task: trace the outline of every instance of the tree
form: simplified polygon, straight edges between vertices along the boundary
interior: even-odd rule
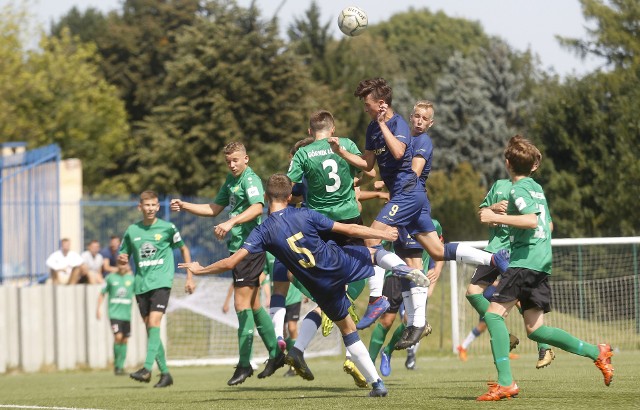
[[[124,106],[118,97],[116,89],[105,81],[99,70],[95,46],[80,43],[66,31],[61,32],[60,38],[48,38],[42,35],[38,50],[25,51],[19,40],[24,21],[10,11],[3,12],[0,25],[0,123],[0,134],[4,140],[26,141],[31,148],[55,142],[61,147],[63,156],[83,159],[85,189],[89,191],[98,190],[105,176],[116,171],[114,159],[129,149],[128,130]]]
[[[600,0],[580,0],[586,21],[595,21],[595,28],[587,28],[588,39],[576,39],[557,36],[561,44],[584,58],[587,54],[603,58],[610,67],[617,68],[626,68],[640,63],[640,3],[636,0],[610,0],[605,2]]]
[[[238,140],[246,143],[252,168],[264,175],[277,171],[285,171],[289,147],[305,133],[308,114],[307,94],[310,81],[299,58],[284,49],[284,44],[278,37],[278,25],[261,22],[256,8],[245,9],[232,3],[209,2],[204,5],[206,13],[198,17],[192,26],[184,27],[176,38],[176,52],[172,61],[166,64],[167,75],[161,88],[157,90],[159,103],[150,115],[139,123],[139,131],[135,135],[138,148],[135,153],[137,184],[164,192],[178,192],[184,195],[213,195],[228,171],[221,150],[227,142]]]
[[[447,73],[441,76],[436,84],[435,105],[436,124],[431,131],[435,144],[434,168],[451,172],[459,163],[468,162],[482,174],[482,183],[488,186],[498,179],[507,177],[502,152],[509,137],[521,132],[522,116],[532,104],[523,91],[529,73],[515,70],[511,61],[524,58],[514,53],[502,40],[493,39],[487,48],[482,48],[466,57],[460,52],[456,52],[449,60]]]

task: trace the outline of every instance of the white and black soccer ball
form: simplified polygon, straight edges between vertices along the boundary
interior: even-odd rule
[[[368,18],[366,12],[360,8],[355,6],[351,6],[343,9],[338,16],[338,26],[345,35],[352,36],[357,36],[363,33],[366,29],[368,25]]]

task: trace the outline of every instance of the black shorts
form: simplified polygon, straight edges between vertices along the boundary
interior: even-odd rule
[[[234,282],[234,287],[260,287],[260,276],[264,268],[266,260],[266,254],[263,252],[254,254],[249,253],[232,271]]]
[[[143,318],[148,317],[151,311],[155,311],[165,313],[168,304],[171,288],[158,288],[136,296],[136,299],[140,313]]]
[[[546,313],[550,311],[551,297],[551,290],[549,285],[548,276],[546,273],[524,268],[509,268],[503,275],[497,286],[491,301],[501,303],[510,302],[514,300],[519,300],[523,311],[534,308],[542,309]]]
[[[391,275],[385,278],[382,293],[383,296],[387,297],[390,306],[386,313],[397,313],[403,301],[402,292],[402,287],[401,278],[396,276]]]
[[[364,239],[358,238],[349,237],[347,236],[329,231],[327,232],[320,232],[320,238],[326,242],[332,239],[337,245],[342,247],[348,245],[357,245],[364,246]],[[361,216],[358,217],[337,221],[338,222],[346,224],[354,224],[363,225],[363,221]]]
[[[291,321],[298,321],[300,317],[301,305],[301,301],[290,305],[287,305],[286,307],[285,320],[284,318],[285,323]]]
[[[130,338],[131,329],[130,331],[131,326],[131,322],[129,321],[120,320],[116,319],[111,319],[110,321],[113,334],[122,333],[124,337],[128,338],[129,336]]]
[[[403,259],[408,258],[417,258],[422,259],[423,249],[423,248],[416,249],[414,248],[405,248],[401,246],[397,246],[395,241],[394,244],[394,253],[399,257]]]
[[[493,284],[500,274],[499,270],[495,267],[492,266],[478,265],[473,274],[471,278],[470,283],[474,285],[481,285],[488,286]]]

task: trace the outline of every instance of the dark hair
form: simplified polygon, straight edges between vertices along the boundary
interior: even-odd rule
[[[392,89],[384,78],[375,78],[371,79],[362,80],[358,85],[353,95],[363,100],[370,94],[374,100],[383,100],[387,105],[392,105]]]
[[[511,137],[504,152],[504,157],[509,161],[509,165],[516,175],[530,175],[535,164],[539,164],[541,157],[540,151],[527,139],[520,135],[516,135]]]
[[[291,194],[292,190],[292,184],[290,179],[287,175],[278,173],[271,176],[268,180],[266,186],[266,193],[269,200],[275,200],[286,201]]]
[[[290,151],[290,155],[293,156],[299,149],[300,148],[308,145],[315,141],[316,140],[312,137],[307,137],[303,139],[298,141],[297,141],[291,149]]]

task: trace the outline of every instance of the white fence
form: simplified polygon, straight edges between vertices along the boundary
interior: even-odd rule
[[[101,285],[55,286],[48,284],[28,287],[0,286],[0,374],[14,369],[30,372],[53,369],[62,370],[81,368],[106,368],[111,365],[113,358],[113,339],[106,311],[106,303],[102,308],[102,320],[96,319],[97,301]],[[135,306],[132,313],[131,334],[128,346],[126,367],[134,367],[145,361],[147,341],[145,327]],[[160,332],[166,346],[166,327],[164,321]]]

